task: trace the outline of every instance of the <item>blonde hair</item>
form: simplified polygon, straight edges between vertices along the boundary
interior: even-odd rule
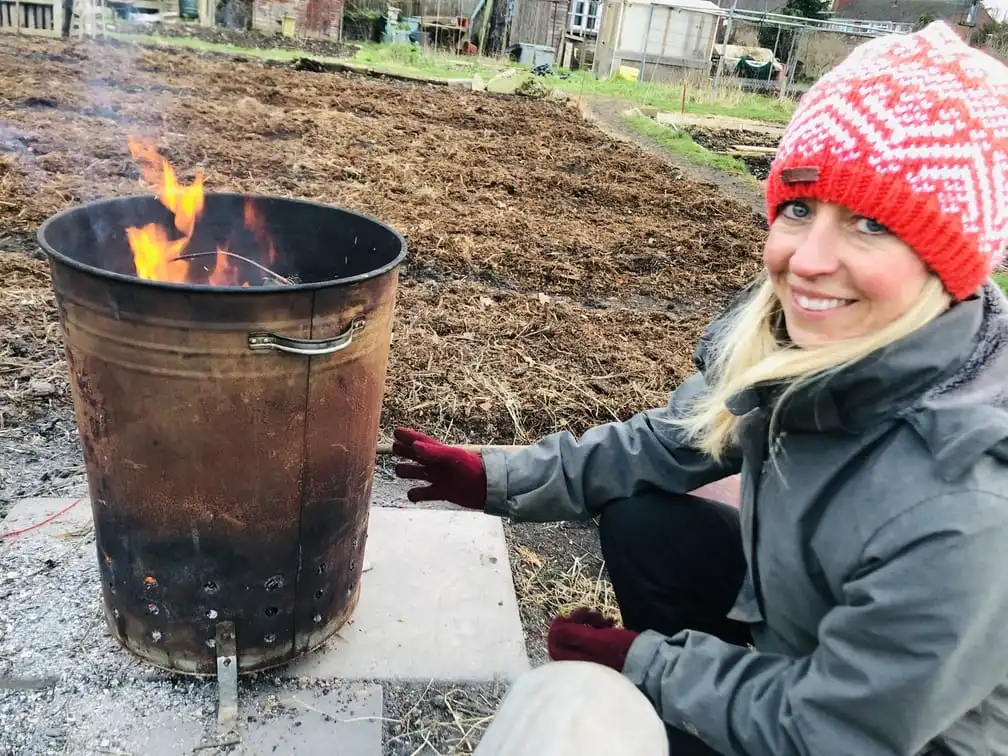
[[[772,434],[779,411],[785,399],[810,380],[842,369],[926,325],[948,309],[952,300],[939,279],[932,274],[912,307],[900,317],[878,330],[866,335],[811,348],[799,348],[779,340],[775,326],[781,316],[781,306],[770,279],[765,278],[751,297],[727,323],[713,341],[706,371],[713,379],[707,391],[678,423],[685,430],[690,443],[719,462],[728,449],[737,443],[741,419],[727,408],[727,401],[738,392],[768,382],[780,382],[785,386],[772,411],[770,429]]]

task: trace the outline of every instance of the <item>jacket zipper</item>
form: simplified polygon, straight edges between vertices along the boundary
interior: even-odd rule
[[[773,440],[765,460],[763,461],[759,485],[754,500],[752,518],[752,528],[750,546],[752,557],[752,573],[753,587],[758,608],[761,615],[766,622],[766,612],[761,587],[758,558],[758,536],[759,528],[758,513],[759,493],[762,488],[773,458],[781,452],[782,444],[787,432],[782,430],[776,436]]]

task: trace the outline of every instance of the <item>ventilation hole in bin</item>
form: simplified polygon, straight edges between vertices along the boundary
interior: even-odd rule
[[[208,594],[212,595],[217,593],[219,589],[217,583],[212,581],[208,581],[204,586],[204,591]]]
[[[210,648],[215,648],[216,646],[216,642],[215,638],[210,638],[205,641],[206,646]]]
[[[264,586],[267,591],[276,591],[283,587],[284,582],[282,576],[276,575],[271,577],[265,582]]]
[[[313,622],[317,624],[321,622],[322,618],[321,614],[316,613],[313,618]]]
[[[264,643],[267,645],[271,645],[275,643],[276,637],[274,633],[269,633],[264,636]]]
[[[322,588],[314,593],[314,597],[317,599],[321,599],[324,596],[325,592]]]
[[[153,631],[151,635],[152,639],[155,643],[160,641],[162,637],[162,635],[160,631],[156,630],[154,631]]]
[[[324,561],[319,563],[318,568],[318,574],[323,574],[325,571],[327,566],[325,562]]]
[[[278,607],[273,606],[266,608],[265,612],[266,616],[272,617],[277,615],[279,611]]]
[[[206,612],[207,619],[213,620],[217,618],[218,617],[218,613],[215,609],[211,609]]]
[[[147,604],[146,609],[147,614],[151,615],[155,615],[159,614],[159,607],[154,603],[152,602]]]

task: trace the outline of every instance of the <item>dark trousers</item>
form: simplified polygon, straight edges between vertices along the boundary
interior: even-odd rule
[[[692,496],[670,496],[660,492],[649,492],[610,504],[603,511],[599,524],[602,551],[625,627],[638,632],[649,629],[671,636],[685,629],[703,631],[733,644],[744,645],[752,641],[746,624],[726,619],[744,578],[745,568],[738,510],[727,505]],[[697,738],[667,724],[671,756],[711,756],[717,753]]]

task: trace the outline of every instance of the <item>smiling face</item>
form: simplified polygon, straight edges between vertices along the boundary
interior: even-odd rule
[[[786,202],[772,225],[764,249],[764,260],[783,308],[788,334],[795,345],[806,348],[869,334],[896,320],[913,305],[929,277],[929,270],[911,248],[874,220],[855,214],[840,206],[807,199]]]

